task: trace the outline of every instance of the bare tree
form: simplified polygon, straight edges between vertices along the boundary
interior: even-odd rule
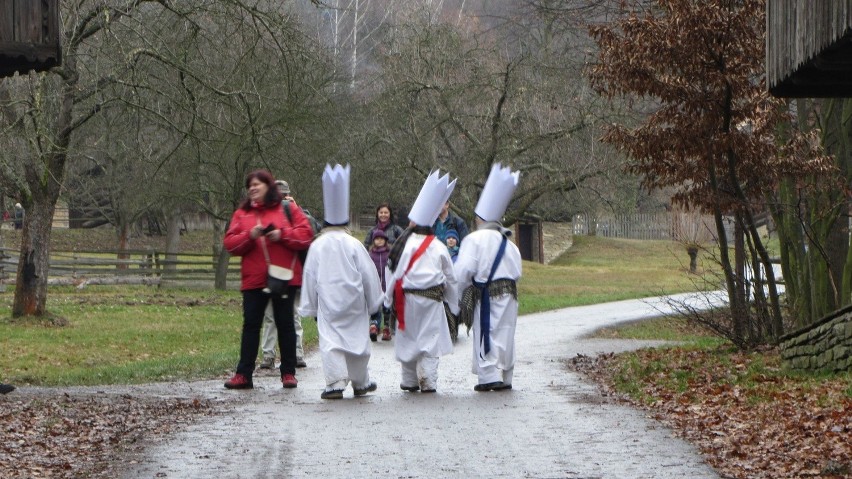
[[[560,77],[564,70],[549,68],[536,43],[535,47],[515,39],[510,52],[505,40],[512,37],[512,32],[502,31],[501,36],[482,26],[472,28],[480,19],[468,16],[465,23],[436,21],[429,10],[387,30],[385,54],[380,58],[381,74],[373,80],[382,90],[366,107],[362,125],[367,126],[356,140],[354,155],[371,177],[392,177],[401,185],[417,185],[430,169],[440,168],[460,178],[452,200],[453,206],[466,217],[471,214],[490,166],[498,161],[521,170],[525,180],[506,216],[509,225],[529,211],[536,202],[550,195],[573,191],[591,179],[613,170],[610,156],[600,147],[600,156],[583,145],[593,142],[596,118],[595,105],[600,102],[584,81],[571,83]],[[565,37],[547,39],[555,55]]]
[[[56,203],[65,183],[68,166],[83,159],[118,170],[141,157],[150,168],[140,168],[130,179],[145,186],[144,172],[172,173],[171,178],[196,179],[196,188],[187,190],[187,182],[166,182],[175,196],[191,197],[219,217],[227,216],[243,193],[242,178],[249,167],[282,165],[283,145],[291,144],[308,122],[299,119],[326,99],[316,85],[312,66],[322,64],[321,55],[311,50],[306,39],[287,19],[278,2],[264,0],[215,2],[202,0],[182,2],[133,0],[112,2],[86,1],[63,3],[64,64],[48,73],[5,80],[0,91],[0,108],[4,121],[0,133],[9,148],[0,153],[0,176],[7,191],[13,191],[27,211],[23,232],[13,315],[44,315],[51,223]],[[97,118],[102,121],[107,110],[126,121],[121,112],[135,111],[139,123],[105,139],[99,147],[77,140],[98,138]],[[112,208],[114,214],[122,210],[120,223],[129,224],[128,211],[145,211],[144,203],[130,209]],[[173,162],[181,164],[174,171],[165,167]],[[156,131],[170,132],[160,138]],[[150,205],[156,198],[144,198]]]

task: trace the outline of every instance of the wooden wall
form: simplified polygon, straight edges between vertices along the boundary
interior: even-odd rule
[[[44,70],[61,63],[60,33],[58,0],[0,0],[0,76],[8,76],[16,71],[25,72],[32,69]]]
[[[852,66],[849,62],[850,36],[852,32],[852,0],[767,0],[767,56],[766,61],[767,83],[771,92],[780,96],[833,96],[824,88],[851,80]],[[796,88],[804,88],[803,94],[796,94]]]

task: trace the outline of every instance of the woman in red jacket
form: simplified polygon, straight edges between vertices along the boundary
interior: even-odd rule
[[[248,174],[245,182],[248,196],[234,213],[224,239],[224,246],[230,254],[241,257],[241,289],[243,296],[243,322],[240,358],[235,375],[224,384],[227,389],[253,389],[252,377],[258,352],[261,326],[266,306],[271,300],[277,329],[281,360],[280,371],[283,388],[295,388],[296,340],[293,316],[294,312],[293,303],[296,288],[301,285],[301,267],[296,251],[307,249],[314,235],[309,222],[299,206],[291,204],[292,223],[283,213],[280,194],[272,176],[267,170],[255,170]],[[272,295],[263,291],[267,284],[268,263],[291,269],[294,273],[285,295]]]

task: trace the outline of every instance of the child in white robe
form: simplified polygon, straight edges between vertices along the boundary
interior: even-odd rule
[[[475,391],[511,390],[515,361],[515,335],[518,307],[516,282],[521,276],[522,269],[521,256],[517,246],[508,239],[510,232],[499,223],[518,183],[520,173],[511,171],[498,163],[493,166],[476,208],[476,231],[466,236],[461,245],[454,267],[462,303],[460,321],[473,326],[472,372],[477,375],[478,384],[474,387]]]
[[[369,339],[369,319],[372,313],[380,310],[382,302],[382,289],[376,269],[367,251],[361,242],[350,235],[345,225],[348,221],[348,164],[345,170],[337,164],[333,171],[327,165],[323,180],[327,227],[323,228],[322,233],[311,245],[303,270],[300,315],[317,318],[320,349],[326,386],[321,399],[341,399],[347,385],[351,382],[355,396],[360,396],[376,390],[377,386],[369,377],[368,364],[371,354],[371,343]],[[343,189],[340,183],[345,176],[346,189],[345,200],[335,197],[335,188]],[[341,212],[342,205],[346,205],[345,212]]]
[[[409,214],[412,224],[395,243],[390,256],[389,265],[392,271],[385,293],[385,305],[394,307],[397,319],[397,332],[394,340],[396,357],[401,364],[401,389],[410,392],[419,391],[428,393],[437,391],[439,358],[454,351],[444,305],[445,300],[453,314],[458,313],[458,299],[452,261],[445,245],[435,237],[431,226],[455,186],[455,179],[451,184],[447,175],[439,179],[437,171],[429,176]]]

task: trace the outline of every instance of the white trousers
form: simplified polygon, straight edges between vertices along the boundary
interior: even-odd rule
[[[345,353],[341,349],[322,353],[323,368],[326,382],[326,390],[332,390],[336,389],[341,390],[346,388],[347,384],[351,381],[353,388],[360,389],[366,388],[370,382],[368,367],[370,356],[357,356]]]
[[[422,355],[416,360],[405,362],[401,362],[401,386],[410,387],[419,385],[421,389],[433,390],[437,389],[439,357],[434,357]]]
[[[274,320],[271,301],[267,305],[262,325],[262,336],[261,341],[262,355],[264,359],[270,358],[274,359],[276,356],[275,347],[277,343],[277,330]],[[300,301],[300,294],[296,294],[294,301],[294,324],[296,336],[296,359],[304,359],[302,317],[298,314],[298,310]]]

